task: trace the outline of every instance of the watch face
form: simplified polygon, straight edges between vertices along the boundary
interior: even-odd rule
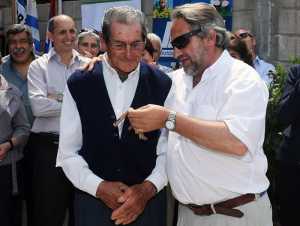
[[[166,128],[170,130],[174,130],[175,127],[174,122],[170,121],[166,121],[166,125],[165,123]]]

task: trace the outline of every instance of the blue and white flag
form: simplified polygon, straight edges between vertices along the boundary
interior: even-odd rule
[[[18,19],[17,23],[24,24],[26,24],[31,30],[34,42],[35,53],[39,55],[41,51],[40,46],[40,39],[38,21],[37,8],[36,4],[36,0],[17,0],[17,15]]]
[[[22,24],[26,23],[25,22],[26,16],[27,15],[26,10],[26,0],[17,0],[17,23]]]
[[[38,18],[37,9],[36,0],[27,0],[27,14],[25,22],[26,25],[29,26],[32,32],[32,34],[34,42],[34,46],[37,54],[39,54],[41,53],[40,42],[40,38],[38,22]]]

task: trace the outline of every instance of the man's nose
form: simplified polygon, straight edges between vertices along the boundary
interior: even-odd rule
[[[128,45],[127,43],[126,48],[126,54],[127,58],[131,58],[130,57],[132,53],[131,54],[132,49],[131,45]]]
[[[178,58],[182,53],[182,51],[176,47],[174,47],[173,50],[173,55],[175,59],[179,59]]]

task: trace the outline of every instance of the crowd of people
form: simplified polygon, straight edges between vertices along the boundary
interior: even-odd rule
[[[47,35],[54,45],[49,52],[39,56],[34,55],[32,34],[27,26],[19,24],[12,24],[6,32],[8,55],[2,58],[0,69],[0,216],[2,226],[22,226],[23,205],[25,199],[27,226],[62,226],[67,216],[69,226],[111,226],[115,225],[150,226],[167,226],[167,211],[176,212],[176,221],[168,225],[189,226],[223,225],[240,226],[273,226],[271,205],[267,192],[270,183],[266,175],[268,164],[263,149],[268,90],[275,67],[257,56],[255,35],[248,29],[240,29],[230,34],[226,29],[223,18],[212,5],[204,3],[193,3],[176,7],[170,15],[172,20],[170,38],[175,57],[179,62],[182,68],[175,70],[160,64],[161,40],[155,33],[148,33],[144,14],[139,10],[125,6],[109,8],[105,13],[100,34],[95,30],[84,29],[77,34],[74,20],[69,15],[59,15],[49,19]],[[299,170],[298,138],[299,116],[298,100],[300,67],[291,68],[280,105],[278,117],[283,126],[285,138],[280,148],[280,175],[284,183],[280,185],[280,217],[282,226],[291,226],[296,221],[299,182],[294,183],[294,176]],[[168,197],[172,194],[177,201],[176,210]],[[159,1],[161,6],[165,6],[165,1]]]

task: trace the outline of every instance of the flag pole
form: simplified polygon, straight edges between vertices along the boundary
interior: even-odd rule
[[[17,13],[16,6],[16,0],[11,0],[11,4],[12,18],[12,24],[15,24],[16,22]]]
[[[58,8],[57,15],[63,14],[62,13],[62,0],[58,0],[58,6],[57,10]]]

